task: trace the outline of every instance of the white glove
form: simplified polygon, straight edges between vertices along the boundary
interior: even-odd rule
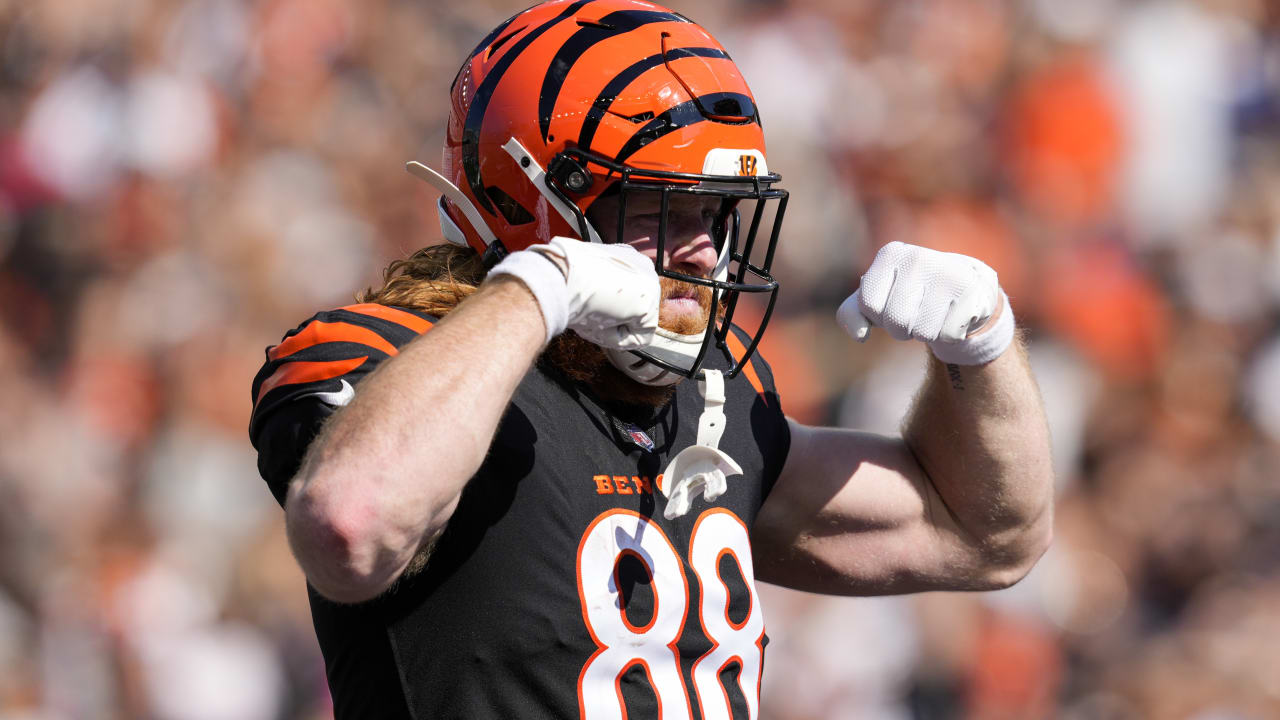
[[[1014,318],[994,270],[980,261],[964,255],[943,252],[892,241],[880,249],[867,272],[863,275],[860,286],[839,308],[836,317],[849,334],[860,341],[865,340],[872,325],[880,325],[896,340],[916,339],[928,343],[934,354],[944,362],[965,365],[983,364],[996,358],[1012,343],[1015,327]],[[989,327],[984,327],[997,312],[1000,317]]]
[[[604,245],[556,236],[548,244],[534,245],[508,256],[490,271],[489,276],[510,275],[522,281],[537,300],[545,322],[548,342],[568,327],[584,338],[607,349],[634,350],[651,344],[658,325],[660,284],[652,261],[626,244]]]

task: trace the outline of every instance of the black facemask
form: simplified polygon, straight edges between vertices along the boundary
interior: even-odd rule
[[[617,237],[623,237],[627,203],[639,193],[657,193],[660,210],[655,265],[658,276],[710,288],[713,294],[708,325],[696,354],[663,352],[658,346],[631,352],[639,361],[643,360],[678,376],[696,378],[712,351],[722,355],[727,365],[725,376],[736,377],[753,354],[773,313],[779,284],[770,274],[789,192],[775,186],[782,180],[777,174],[732,176],[708,175],[646,170],[627,166],[579,148],[571,148],[555,156],[545,176],[547,186],[576,216],[580,238],[590,238],[589,221],[572,198],[586,192],[597,182],[612,182],[609,192],[618,194]],[[720,258],[714,277],[697,277],[664,267],[672,194],[719,198],[721,204],[710,232]],[[754,332],[731,329],[742,299],[749,297],[764,308],[747,314],[760,318]]]

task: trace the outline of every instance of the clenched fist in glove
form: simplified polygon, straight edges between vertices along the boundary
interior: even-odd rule
[[[556,236],[547,244],[534,245],[508,256],[490,271],[489,276],[509,275],[518,278],[536,298],[545,322],[548,342],[567,328],[574,330],[585,339],[607,349],[632,350],[651,345],[658,322],[661,293],[659,280],[652,261],[627,244],[603,245]]]
[[[1013,315],[993,269],[979,261],[964,255],[937,251],[900,242],[890,242],[880,249],[867,272],[862,276],[861,285],[839,308],[836,317],[849,334],[860,341],[865,340],[872,325],[883,327],[895,340],[916,339],[925,342],[942,362],[964,365],[984,364],[998,357],[1012,342],[1015,326]]]

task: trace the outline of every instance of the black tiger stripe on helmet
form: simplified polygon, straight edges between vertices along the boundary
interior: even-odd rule
[[[712,106],[723,103],[733,104],[735,108],[750,111],[741,113],[747,120],[742,121],[716,120],[730,124],[758,123],[754,105],[747,96],[736,93],[716,93],[698,97],[675,106],[649,121],[634,134],[617,154],[614,160],[621,165],[641,148],[677,130],[713,119],[704,111],[709,102]],[[724,117],[734,117],[739,113],[725,112]]]
[[[638,77],[649,70],[672,60],[687,57],[696,57],[730,59],[723,50],[707,47],[695,47],[693,48],[676,48],[665,54],[660,53],[652,55],[634,63],[609,81],[596,98],[584,121],[578,140],[579,147],[590,148],[600,121],[612,105],[614,100]]]
[[[536,238],[595,233],[579,217],[614,183],[613,170],[621,160],[640,170],[741,175],[722,158],[736,150],[763,158],[764,140],[750,91],[731,57],[705,29],[676,12],[644,0],[552,0],[537,5],[505,22],[474,49],[451,94],[451,112],[445,147],[445,177],[461,192],[467,203],[447,198],[442,205],[453,229],[484,254],[496,239],[511,252],[527,246]],[[579,149],[606,160],[605,164],[589,160],[578,171],[557,159]],[[593,168],[611,168],[595,186]],[[486,227],[472,233],[476,223]]]
[[[543,141],[547,141],[551,116],[567,77],[572,68],[587,51],[601,42],[614,37],[625,34],[645,25],[662,22],[672,22],[689,23],[687,19],[677,14],[668,12],[627,10],[613,12],[589,24],[579,20],[581,28],[563,44],[551,61],[541,87],[539,99],[539,123]]]
[[[468,109],[462,136],[462,161],[464,171],[475,201],[490,214],[496,214],[496,210],[486,194],[481,176],[479,147],[481,126],[494,91],[511,65],[529,45],[554,26],[573,16],[594,0],[578,0],[552,19],[529,31],[506,52],[496,66],[488,72],[475,92]]]

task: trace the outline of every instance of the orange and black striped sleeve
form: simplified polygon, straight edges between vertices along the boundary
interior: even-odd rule
[[[289,480],[295,474],[308,447],[326,418],[353,398],[360,380],[385,360],[398,354],[400,347],[429,329],[437,318],[412,310],[373,304],[359,304],[317,314],[285,335],[281,342],[266,349],[266,361],[253,380],[251,391],[252,411],[249,428],[250,439],[258,453],[258,469],[278,502],[283,505]]]

